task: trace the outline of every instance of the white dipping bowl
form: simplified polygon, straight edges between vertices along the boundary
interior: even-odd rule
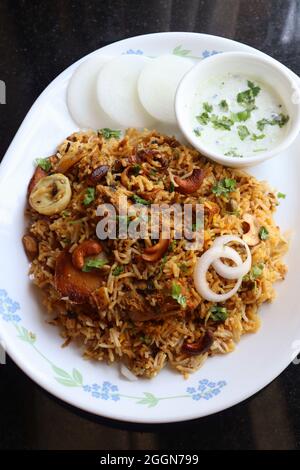
[[[271,158],[280,153],[290,146],[297,136],[300,130],[300,96],[299,83],[291,77],[285,67],[274,59],[257,56],[251,53],[232,52],[215,55],[202,61],[191,69],[183,78],[178,86],[175,101],[175,109],[178,125],[188,141],[200,152],[215,162],[234,168],[252,166]],[[206,81],[214,77],[224,75],[228,73],[245,75],[250,80],[259,80],[272,88],[279,97],[286,108],[289,119],[287,131],[283,139],[277,147],[257,155],[240,158],[229,156],[224,156],[221,152],[217,153],[201,142],[201,139],[194,134],[192,124],[192,116],[194,102],[200,81]]]

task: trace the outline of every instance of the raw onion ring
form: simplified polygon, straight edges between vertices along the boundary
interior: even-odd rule
[[[239,277],[234,287],[230,291],[223,294],[218,294],[212,291],[209,286],[206,278],[206,274],[211,264],[216,260],[220,258],[226,258],[230,259],[235,262],[238,266],[242,264],[242,260],[238,252],[233,249],[229,247],[223,246],[213,246],[208,250],[197,260],[194,271],[194,280],[195,286],[197,290],[203,298],[209,301],[216,302],[223,302],[233,296],[238,290],[242,282],[243,276]]]
[[[212,246],[224,246],[228,243],[232,241],[242,244],[246,250],[247,256],[246,260],[240,264],[237,263],[237,266],[228,266],[223,263],[221,259],[216,259],[212,264],[215,270],[218,274],[224,278],[229,279],[237,279],[242,276],[246,275],[251,269],[251,262],[252,262],[250,250],[246,242],[239,237],[234,235],[223,235],[216,238]]]

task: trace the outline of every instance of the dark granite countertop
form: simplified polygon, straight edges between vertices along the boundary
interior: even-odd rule
[[[2,157],[22,121],[33,102],[49,82],[74,61],[93,50],[110,43],[130,36],[161,31],[187,31],[202,32],[231,38],[255,47],[269,54],[300,74],[300,0],[119,0],[53,1],[2,0],[0,4],[0,79],[5,81],[7,88],[7,105],[0,105],[0,153]],[[120,423],[92,416],[67,405],[50,395],[30,380],[9,358],[5,366],[0,366],[0,397],[1,407],[0,430],[0,449],[167,449],[300,449],[300,366],[291,365],[275,380],[263,390],[243,403],[215,415],[189,422],[169,425],[139,425]]]

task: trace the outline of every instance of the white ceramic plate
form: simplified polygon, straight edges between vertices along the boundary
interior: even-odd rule
[[[79,350],[71,345],[61,350],[62,341],[55,328],[45,323],[45,312],[40,303],[38,292],[27,277],[28,263],[22,248],[21,239],[25,227],[24,210],[27,184],[33,171],[33,160],[38,157],[48,156],[65,137],[77,128],[66,108],[66,89],[69,79],[80,61],[71,66],[55,79],[39,97],[24,120],[8,151],[0,168],[0,232],[1,236],[0,253],[1,264],[0,275],[0,335],[9,354],[25,373],[51,393],[71,404],[93,413],[112,418],[136,422],[168,422],[186,420],[211,414],[229,407],[247,398],[268,384],[288,365],[292,358],[294,341],[300,339],[300,320],[298,300],[300,255],[299,245],[300,221],[300,187],[299,183],[300,167],[299,153],[300,137],[287,152],[251,170],[259,179],[266,179],[280,191],[288,195],[279,205],[276,220],[283,230],[292,229],[294,235],[287,259],[289,271],[286,281],[277,285],[278,296],[274,304],[261,307],[262,326],[258,333],[244,336],[233,354],[210,358],[200,370],[185,380],[178,374],[166,367],[155,379],[130,382],[120,376],[118,367],[83,360]],[[206,35],[180,32],[154,34],[132,38],[115,43],[93,53],[111,55],[126,54],[143,54],[150,56],[171,53],[202,59],[214,53],[225,51],[250,51],[261,54],[245,45],[222,38]]]

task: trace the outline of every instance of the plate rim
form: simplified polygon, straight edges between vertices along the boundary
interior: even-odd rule
[[[143,424],[155,424],[188,421],[201,418],[230,408],[235,405],[244,401],[264,388],[282,373],[288,366],[292,360],[292,358],[287,364],[286,359],[282,360],[276,372],[265,380],[260,380],[258,385],[253,386],[250,391],[243,393],[239,393],[238,398],[227,399],[226,406],[221,400],[220,404],[215,406],[213,410],[187,408],[180,416],[155,418],[138,416],[138,414],[128,416],[121,411],[112,407],[108,407],[97,411],[96,406],[89,402],[81,400],[80,397],[67,395],[65,394],[64,390],[47,381],[40,373],[35,371],[34,365],[28,364],[14,351],[13,346],[15,339],[0,323],[0,337],[4,339],[6,351],[15,364],[28,376],[42,388],[60,400],[91,414],[119,421]],[[94,50],[72,63],[50,82],[33,103],[23,120],[5,153],[0,166],[0,183],[5,177],[6,171],[10,164],[10,154],[14,153],[14,148],[17,147],[20,138],[39,105],[55,87],[57,82],[62,80],[71,70],[75,68],[82,62],[93,55],[101,51],[105,53],[105,49],[114,44],[122,45],[129,40],[142,40],[145,38],[161,36],[161,35],[168,36],[192,38],[215,39],[225,41],[227,44],[240,45],[247,48],[255,53],[266,56],[277,62],[277,60],[253,47],[237,41],[219,36],[194,32],[190,32],[173,31],[171,32],[158,32],[134,36],[123,39]],[[295,77],[299,78],[295,73],[283,64],[282,65]]]

